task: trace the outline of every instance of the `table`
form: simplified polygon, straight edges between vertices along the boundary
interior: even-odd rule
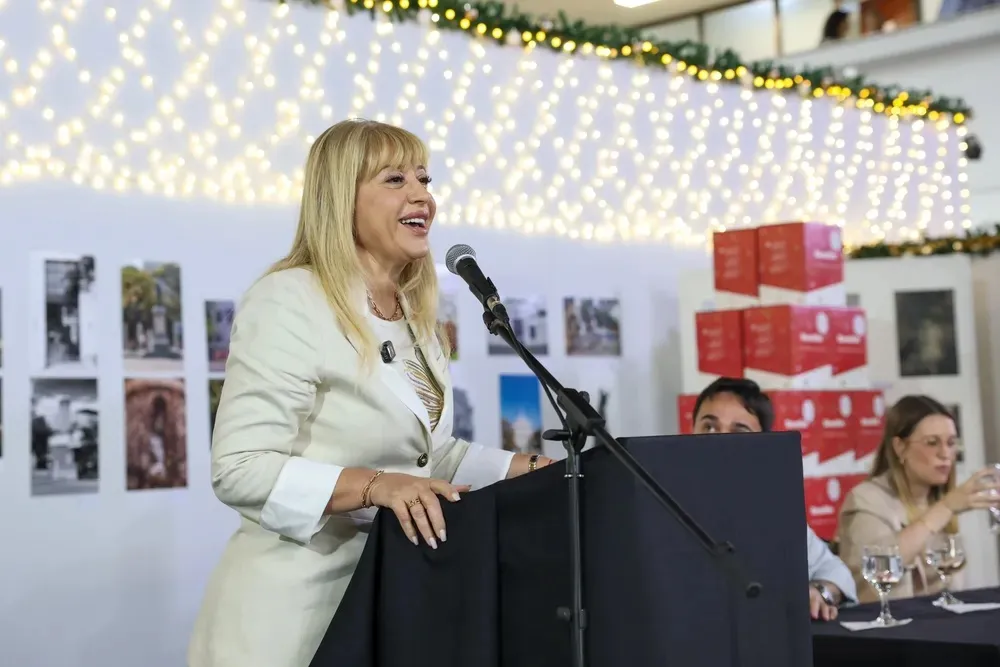
[[[851,632],[840,625],[839,621],[871,621],[879,614],[879,604],[867,604],[841,610],[837,622],[812,623],[814,667],[950,667],[1000,667],[1000,610],[973,612],[960,615],[932,606],[932,597],[922,597],[891,602],[891,613],[898,619],[913,618],[907,626]],[[964,602],[1000,602],[1000,588],[956,592],[956,596]]]

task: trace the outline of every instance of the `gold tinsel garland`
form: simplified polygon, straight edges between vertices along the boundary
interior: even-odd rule
[[[895,257],[965,254],[987,256],[1000,251],[1000,222],[991,228],[971,230],[963,236],[956,236],[933,238],[926,238],[921,240],[896,244],[876,243],[847,249],[846,255],[852,259],[863,259]]]

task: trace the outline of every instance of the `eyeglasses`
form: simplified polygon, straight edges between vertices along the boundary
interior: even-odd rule
[[[907,441],[913,444],[919,443],[930,447],[937,448],[943,444],[952,449],[961,449],[961,439],[957,437],[942,438],[941,436],[930,435],[919,438],[910,439]]]

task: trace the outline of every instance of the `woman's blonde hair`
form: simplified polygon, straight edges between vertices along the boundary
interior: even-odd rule
[[[954,415],[942,404],[934,398],[923,395],[906,395],[890,408],[886,416],[883,437],[875,456],[870,477],[875,477],[886,474],[890,486],[900,499],[906,509],[909,523],[915,522],[922,512],[917,506],[903,464],[894,447],[894,439],[905,440],[909,438],[922,420],[929,416],[938,415],[945,416],[954,421]],[[943,485],[932,487],[927,501],[931,504],[937,502],[955,487],[955,465],[952,465],[947,482]],[[946,527],[946,532],[958,533],[958,520],[954,516]]]
[[[320,135],[311,147],[306,164],[299,221],[292,247],[287,255],[269,268],[268,273],[294,268],[307,268],[315,274],[344,333],[360,352],[363,368],[371,368],[378,343],[357,302],[358,290],[363,288],[364,269],[356,247],[355,205],[358,188],[386,168],[410,168],[428,163],[428,151],[424,143],[412,133],[394,126],[369,120],[347,120],[335,124]],[[438,285],[433,258],[428,255],[407,265],[400,276],[398,292],[408,306],[410,323],[420,341],[431,340],[436,332]]]

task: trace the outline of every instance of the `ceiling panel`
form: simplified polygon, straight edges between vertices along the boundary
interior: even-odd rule
[[[626,26],[638,25],[671,18],[709,9],[735,4],[733,0],[657,0],[646,5],[633,8],[625,8],[615,4],[612,0],[505,0],[505,4],[512,6],[517,5],[519,9],[535,16],[555,16],[561,9],[573,20],[579,19],[591,24],[614,24]]]

